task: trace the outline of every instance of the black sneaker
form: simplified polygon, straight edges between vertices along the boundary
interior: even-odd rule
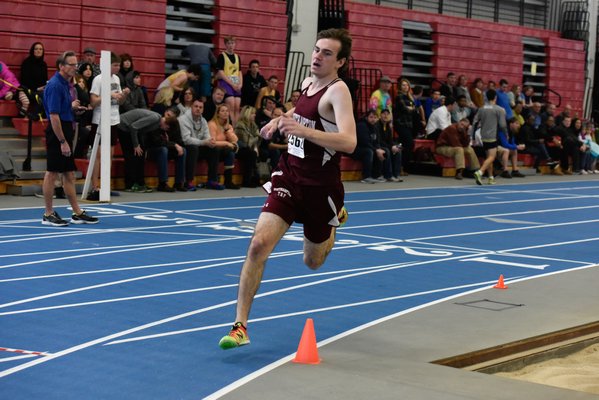
[[[160,183],[157,188],[157,191],[162,192],[175,192],[175,189],[172,187],[167,184],[169,183]]]
[[[86,199],[86,200],[91,201],[99,201],[99,190],[93,190],[93,191],[89,193]]]
[[[181,183],[176,183],[174,187],[175,190],[178,191],[183,192],[187,192],[188,190],[186,186],[185,186]]]
[[[510,172],[506,170],[505,170],[499,175],[503,178],[508,178],[508,179],[512,178],[512,174],[510,174]]]
[[[42,225],[57,226],[68,226],[68,221],[64,220],[58,215],[56,211],[55,211],[48,215],[48,216],[44,214],[42,220]]]
[[[519,171],[517,170],[514,171],[512,171],[511,174],[512,177],[524,178],[526,176]]]
[[[80,214],[77,214],[73,213],[71,219],[71,223],[76,224],[95,224],[99,222],[99,219],[95,217],[91,216],[88,215],[84,209]]]

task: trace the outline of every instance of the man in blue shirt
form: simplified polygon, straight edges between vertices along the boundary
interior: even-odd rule
[[[45,212],[42,219],[42,225],[59,226],[65,226],[69,223],[62,219],[53,208],[54,182],[62,175],[62,183],[65,194],[73,210],[71,222],[75,224],[94,224],[98,222],[97,218],[88,215],[79,206],[76,199],[75,176],[76,167],[74,162],[73,147],[75,117],[73,111],[79,111],[83,108],[76,98],[76,93],[72,81],[77,71],[77,59],[74,52],[68,51],[60,56],[57,61],[58,72],[50,79],[44,92],[43,104],[50,123],[46,131],[47,167],[43,183],[43,189],[45,205]]]
[[[504,109],[506,114],[506,120],[510,120],[513,116],[513,112],[510,103],[509,97],[507,93],[509,91],[508,84],[507,80],[501,79],[499,83],[500,86],[496,93],[497,97],[496,98],[496,104]]]

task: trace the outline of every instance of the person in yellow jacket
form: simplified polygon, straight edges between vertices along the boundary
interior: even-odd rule
[[[217,71],[216,78],[219,86],[225,90],[225,102],[229,107],[231,119],[234,125],[239,117],[241,102],[241,91],[243,83],[243,79],[240,67],[240,59],[238,55],[234,53],[236,40],[233,36],[226,36],[224,39],[226,49],[217,58],[217,63],[216,67]]]

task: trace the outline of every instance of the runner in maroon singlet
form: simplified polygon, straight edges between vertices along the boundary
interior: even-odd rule
[[[219,343],[221,348],[227,349],[249,344],[247,325],[251,305],[260,285],[266,261],[276,245],[294,221],[304,224],[304,262],[310,269],[317,269],[322,265],[334,245],[335,229],[346,216],[343,205],[344,191],[340,176],[340,152],[352,153],[356,145],[356,131],[350,92],[345,83],[338,78],[338,73],[346,68],[351,52],[351,37],[346,29],[329,29],[319,32],[312,56],[311,76],[302,83],[302,94],[295,107],[282,116],[272,120],[260,131],[263,137],[270,138],[277,128],[288,137],[288,151],[280,160],[265,188],[269,194],[258,220],[241,273],[235,323],[228,335],[224,336]]]

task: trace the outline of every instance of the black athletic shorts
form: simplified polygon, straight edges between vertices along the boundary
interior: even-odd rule
[[[48,121],[48,126],[45,132],[46,136],[47,166],[46,170],[50,172],[63,172],[76,171],[76,166],[74,160],[74,152],[73,143],[74,135],[73,122],[67,121],[61,121],[62,130],[66,140],[70,147],[71,153],[69,157],[62,155],[61,146],[52,128],[50,121]]]

